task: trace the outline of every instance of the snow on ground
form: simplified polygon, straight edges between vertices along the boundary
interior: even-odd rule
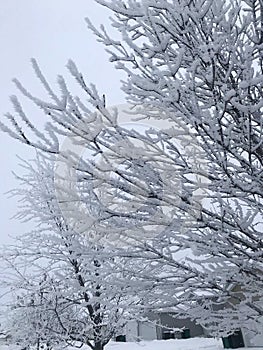
[[[217,339],[209,338],[190,338],[192,339],[178,340],[163,340],[147,341],[143,341],[139,343],[129,342],[131,343],[120,343],[112,342],[108,344],[105,348],[105,350],[222,350],[223,348],[222,341]],[[21,347],[12,345],[0,345],[0,350],[21,350]],[[258,348],[239,348],[243,350],[247,349],[252,350],[263,350],[263,347]],[[77,349],[69,346],[68,350],[75,350]],[[83,347],[82,350],[89,350],[89,347]]]
[[[147,341],[143,341],[139,343],[118,343],[112,342],[106,346],[105,350],[222,350],[223,348],[222,339],[204,338],[192,338],[190,339],[163,340]],[[263,350],[263,348],[249,348],[249,350]],[[241,348],[244,350],[247,348]]]
[[[143,341],[139,343],[127,343],[125,344],[115,343],[111,342],[105,350],[219,350],[223,349],[221,340],[202,338],[191,338],[193,339],[177,340],[163,340],[147,341]]]

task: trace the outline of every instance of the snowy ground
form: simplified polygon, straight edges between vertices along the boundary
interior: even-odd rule
[[[223,349],[222,341],[221,340],[202,338],[191,338],[193,339],[181,340],[170,340],[148,341],[149,342],[144,341],[139,343],[120,343],[112,342],[105,347],[105,350],[219,350]],[[0,345],[0,350],[20,350],[21,347],[14,346]],[[251,350],[263,350],[262,346],[255,348],[249,348]],[[88,350],[88,347],[83,347],[82,350]],[[68,350],[74,350],[77,348],[68,348]],[[239,348],[243,350],[248,349],[248,348]]]

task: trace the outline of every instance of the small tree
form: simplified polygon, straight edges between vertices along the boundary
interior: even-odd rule
[[[21,345],[26,349],[30,346],[36,346],[36,349],[39,350],[45,346],[49,349],[58,344],[62,346],[67,343],[67,338],[65,342],[65,328],[72,329],[75,320],[74,317],[68,319],[70,315],[74,315],[74,307],[72,304],[70,310],[61,299],[62,293],[57,291],[62,288],[53,281],[47,281],[47,275],[45,279],[38,282],[36,278],[31,283],[23,292],[19,290],[16,301],[11,304],[6,324],[12,335],[11,341]]]
[[[135,294],[135,284],[130,280],[125,279],[125,274],[120,272],[119,267],[125,269],[125,259],[117,256],[115,251],[109,247],[103,247],[99,242],[77,232],[68,226],[60,211],[54,192],[54,176],[52,163],[39,156],[36,163],[22,163],[27,174],[22,177],[18,177],[22,186],[18,189],[13,191],[13,194],[20,196],[22,204],[18,217],[23,220],[34,220],[38,228],[30,233],[17,238],[17,242],[14,246],[7,248],[2,256],[8,268],[6,274],[6,282],[12,290],[16,297],[10,308],[9,323],[14,339],[24,346],[46,344],[51,346],[55,344],[64,345],[86,344],[93,350],[102,350],[109,340],[120,332],[131,317],[135,317],[135,307],[139,302],[139,285]]]

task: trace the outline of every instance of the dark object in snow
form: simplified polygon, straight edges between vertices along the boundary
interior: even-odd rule
[[[187,339],[191,337],[190,334],[190,329],[186,328],[187,329],[184,329],[181,335],[182,339]]]
[[[170,331],[164,331],[163,333],[163,337],[161,337],[165,340],[170,339],[174,339],[175,337],[175,335],[173,331],[172,330]]]
[[[124,335],[118,335],[116,338],[116,342],[126,342],[126,336]]]
[[[244,347],[244,342],[241,330],[237,331],[233,334],[227,337],[222,338],[224,348],[229,348],[233,349],[237,348]]]

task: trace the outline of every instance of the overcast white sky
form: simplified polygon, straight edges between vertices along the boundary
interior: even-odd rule
[[[108,23],[109,12],[104,8],[98,5],[92,0],[9,0],[0,2],[0,46],[1,50],[0,61],[0,114],[2,119],[4,113],[11,111],[11,105],[9,101],[9,96],[16,93],[15,88],[11,81],[12,77],[17,77],[32,91],[36,94],[41,93],[41,88],[35,78],[30,65],[30,58],[35,57],[51,82],[55,82],[57,74],[66,73],[65,65],[68,58],[73,58],[89,82],[94,82],[102,93],[106,93],[108,105],[118,104],[124,102],[124,96],[120,88],[120,72],[115,70],[108,60],[108,56],[101,44],[97,42],[93,34],[89,32],[84,21],[84,17],[89,17],[95,24]],[[1,166],[0,197],[1,229],[0,234],[0,244],[8,241],[8,236],[20,233],[25,229],[17,222],[9,218],[16,213],[16,199],[8,199],[4,192],[15,187],[16,183],[10,171],[18,169],[17,164],[16,154],[26,157],[30,156],[29,151],[26,147],[11,139],[4,134],[0,132],[0,150]],[[27,111],[33,113],[34,121],[44,117],[27,107]]]

